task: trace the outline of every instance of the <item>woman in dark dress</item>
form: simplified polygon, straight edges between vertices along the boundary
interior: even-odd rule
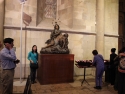
[[[110,81],[111,85],[114,85],[116,72],[116,67],[114,63],[114,58],[118,55],[116,54],[115,53],[116,49],[114,48],[111,49],[110,60]]]

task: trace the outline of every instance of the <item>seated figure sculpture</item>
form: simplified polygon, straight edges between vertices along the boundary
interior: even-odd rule
[[[68,43],[68,34],[67,33],[63,34],[61,32],[59,29],[60,28],[58,24],[56,23],[54,27],[54,30],[51,32],[50,39],[48,39],[45,43],[48,45],[46,46],[41,48],[41,49],[40,53],[43,54],[69,54]]]

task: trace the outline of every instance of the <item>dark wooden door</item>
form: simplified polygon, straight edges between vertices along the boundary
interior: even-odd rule
[[[119,50],[123,47],[125,46],[125,42],[124,44],[125,38],[125,0],[119,0],[119,32],[118,45],[118,50]]]

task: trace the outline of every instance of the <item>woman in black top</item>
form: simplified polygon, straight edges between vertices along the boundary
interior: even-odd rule
[[[118,55],[116,54],[115,53],[116,49],[114,48],[111,49],[110,60],[110,71],[111,69],[110,74],[110,81],[111,85],[114,85],[115,79],[115,78],[116,72],[115,74],[116,70],[115,72],[116,68],[114,67],[116,67],[114,63],[114,58]]]

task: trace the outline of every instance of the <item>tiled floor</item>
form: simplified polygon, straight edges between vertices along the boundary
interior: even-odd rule
[[[94,77],[92,76],[86,76],[86,80],[88,81],[89,85],[88,85],[85,81],[81,87],[81,82],[83,78],[83,76],[76,76],[78,77],[74,77],[74,82],[72,83],[66,83],[56,84],[44,85],[40,85],[38,82],[34,84],[33,83],[31,87],[32,93],[33,94],[117,94],[117,91],[114,90],[112,86],[108,85],[108,84],[103,82],[103,86],[101,90],[97,90],[93,88],[95,83],[94,82]],[[14,91],[13,89],[14,94],[21,94],[24,90],[24,86],[14,86]]]
[[[76,76],[78,77],[74,77],[74,82],[72,83],[66,83],[54,84],[44,85],[40,85],[38,81],[37,82],[37,83],[31,85],[32,94],[117,94],[117,91],[114,90],[112,86],[107,84],[108,83],[103,82],[103,86],[101,90],[97,90],[93,88],[95,83],[94,82],[94,76],[86,76],[86,79],[89,84],[89,86],[85,81],[81,87],[81,82],[83,78],[83,76]],[[25,86],[14,86],[13,91],[14,94],[23,94],[23,93]],[[0,85],[0,94],[1,94],[1,83]],[[19,82],[19,79],[15,79],[14,82],[18,80]],[[104,82],[104,79],[103,80]]]

